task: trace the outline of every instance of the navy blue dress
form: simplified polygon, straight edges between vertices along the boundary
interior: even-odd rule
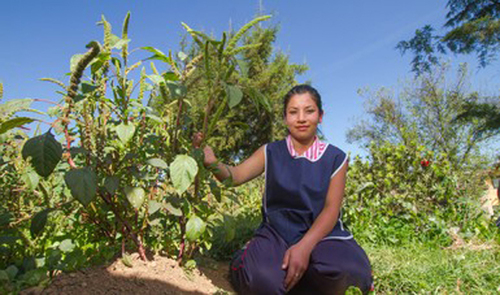
[[[267,144],[265,148],[266,165],[265,171],[266,183],[262,206],[263,221],[253,237],[244,248],[236,253],[230,265],[230,280],[237,294],[285,294],[284,281],[286,273],[281,267],[286,250],[299,241],[311,226],[323,208],[331,178],[347,163],[347,156],[343,151],[332,145],[323,143],[317,140],[303,156],[297,156],[291,146],[290,138]],[[363,250],[356,242],[341,220],[339,215],[332,231],[316,245],[311,254],[309,266],[299,282],[289,293],[294,294],[343,294],[349,286],[357,286],[366,294],[372,286],[371,268],[368,258]]]
[[[347,156],[341,149],[329,144],[314,162],[305,157],[292,157],[287,147],[285,140],[274,142],[266,145],[266,180],[265,193],[263,201],[263,215],[265,219],[280,235],[290,246],[297,243],[312,225],[323,208],[331,179],[347,161]],[[329,239],[349,239],[353,236],[346,230],[339,215],[333,231],[324,238]]]

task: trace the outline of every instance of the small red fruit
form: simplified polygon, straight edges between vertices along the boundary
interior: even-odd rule
[[[421,166],[424,167],[424,168],[429,166],[430,162],[427,160],[425,159],[421,161]]]

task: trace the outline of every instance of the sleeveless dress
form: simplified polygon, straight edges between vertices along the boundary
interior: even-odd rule
[[[286,250],[301,239],[323,209],[330,181],[347,162],[347,155],[339,148],[316,139],[310,148],[302,155],[298,155],[293,148],[290,135],[286,139],[266,144],[265,149],[265,190],[261,209],[263,220],[252,239],[239,251],[234,256],[230,266],[230,280],[237,294],[285,294],[284,281],[286,273],[281,267]],[[370,262],[363,249],[357,244],[352,235],[343,224],[340,212],[333,230],[317,243],[311,254],[308,268],[297,285],[291,290],[289,294],[343,294],[349,286],[358,286],[364,294],[373,288]]]
[[[313,144],[303,156],[298,156],[293,149],[289,135],[286,140],[270,143],[265,146],[266,162],[266,182],[262,208],[264,221],[269,223],[282,237],[290,245],[294,244],[299,241],[311,226],[323,208],[331,179],[347,163],[347,155],[337,147],[322,142],[316,139]],[[339,213],[334,229],[323,239],[351,239],[353,235],[345,229]]]

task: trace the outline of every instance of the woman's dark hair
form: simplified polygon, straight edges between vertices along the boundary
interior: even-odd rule
[[[321,97],[317,90],[313,87],[309,85],[305,84],[301,84],[301,85],[294,86],[284,97],[283,105],[284,105],[283,113],[285,117],[286,115],[286,109],[289,102],[292,96],[299,94],[309,93],[313,99],[315,101],[318,108],[320,114],[323,114],[322,104]]]

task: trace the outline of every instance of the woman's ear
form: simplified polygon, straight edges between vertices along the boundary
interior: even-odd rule
[[[324,112],[322,112],[319,117],[319,123],[321,124],[322,123],[322,119],[324,114]]]

